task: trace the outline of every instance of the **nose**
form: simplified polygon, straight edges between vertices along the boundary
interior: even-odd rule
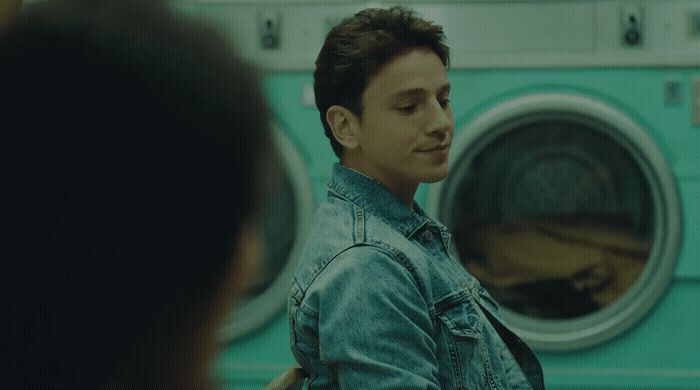
[[[428,134],[435,135],[442,137],[446,134],[451,135],[454,126],[454,122],[452,110],[450,106],[444,107],[441,104],[437,99],[433,99],[431,106],[431,112],[427,128]]]

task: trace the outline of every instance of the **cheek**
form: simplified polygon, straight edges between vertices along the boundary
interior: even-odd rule
[[[375,121],[367,128],[366,135],[366,140],[369,144],[368,147],[379,153],[395,152],[396,147],[400,145],[404,142],[402,132],[401,130],[402,126],[398,121],[392,119],[390,115],[385,115],[385,116]]]
[[[401,146],[405,148],[409,146],[415,146],[414,144],[419,141],[421,136],[422,120],[418,115],[408,117],[404,116],[399,117],[387,124],[387,132],[397,146]]]
[[[387,112],[380,116],[375,116],[373,121],[367,123],[367,130],[365,134],[365,146],[371,153],[385,161],[390,161],[401,166],[405,166],[412,163],[414,156],[412,152],[416,147],[419,136],[419,118],[412,117],[400,116],[391,112]]]

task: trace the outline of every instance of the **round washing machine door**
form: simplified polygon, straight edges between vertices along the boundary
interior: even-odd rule
[[[680,242],[680,220],[679,199],[674,178],[659,150],[638,124],[611,107],[586,97],[564,94],[537,94],[512,100],[488,111],[467,126],[452,145],[450,174],[446,180],[430,188],[428,209],[453,232],[452,252],[500,304],[504,321],[534,348],[546,350],[565,350],[590,346],[619,334],[641,318],[664,292],[671,279]]]
[[[267,176],[263,178],[266,194],[262,212],[256,224],[259,237],[264,244],[262,260],[257,266],[254,279],[247,282],[247,294],[234,307],[219,332],[219,341],[228,342],[243,336],[260,327],[279,314],[286,304],[290,286],[313,215],[314,203],[311,183],[307,173],[307,169],[297,149],[282,131],[276,126],[272,132],[277,154],[275,158],[271,158],[267,167]]]

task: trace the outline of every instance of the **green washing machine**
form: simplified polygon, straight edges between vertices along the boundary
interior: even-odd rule
[[[700,142],[700,3],[693,0],[612,0],[448,1],[427,0],[400,2],[444,27],[451,51],[451,98],[456,123],[448,178],[437,184],[420,186],[415,200],[450,229],[453,236],[451,251],[499,302],[504,321],[534,348],[542,363],[547,389],[700,389],[700,314],[696,309],[700,296],[700,155],[696,150]],[[265,88],[274,116],[274,134],[281,158],[273,164],[273,189],[263,221],[267,259],[250,295],[239,304],[221,330],[222,352],[212,370],[228,389],[260,389],[274,376],[295,364],[289,349],[289,331],[285,309],[287,289],[316,205],[325,199],[325,184],[335,158],[325,136],[313,98],[313,64],[328,29],[343,18],[369,6],[391,6],[397,2],[224,0],[214,2],[179,0],[176,8],[218,24],[239,45],[242,54],[265,69]]]

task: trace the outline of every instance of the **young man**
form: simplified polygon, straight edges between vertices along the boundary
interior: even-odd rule
[[[251,221],[260,197],[256,192],[269,145],[267,108],[255,69],[241,61],[222,33],[173,12],[157,0],[59,0],[31,3],[0,39],[0,168],[3,186],[0,216],[0,389],[211,389],[210,367],[217,350],[216,332],[233,299],[239,295],[247,260],[256,248]]]
[[[364,10],[331,30],[316,62],[315,81],[316,101],[326,133],[341,163],[334,165],[327,200],[319,207],[310,237],[291,289],[289,311],[292,350],[299,363],[310,375],[309,388],[386,389],[543,389],[542,370],[533,352],[497,319],[497,307],[488,294],[448,252],[450,236],[445,227],[428,217],[412,200],[420,182],[437,182],[447,175],[448,153],[455,126],[449,100],[450,85],[447,78],[448,52],[441,27],[420,19],[407,9],[393,8]]]

